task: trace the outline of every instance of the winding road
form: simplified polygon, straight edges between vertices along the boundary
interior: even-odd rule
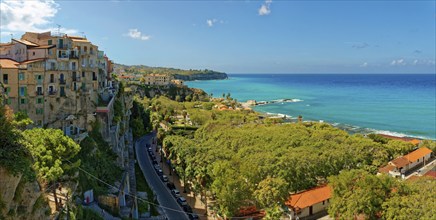
[[[187,216],[171,194],[169,190],[160,179],[155,171],[151,160],[148,154],[146,144],[150,144],[152,146],[152,138],[154,138],[156,134],[153,132],[146,135],[137,140],[135,144],[136,157],[141,170],[149,185],[152,190],[156,193],[158,201],[167,218],[170,220],[181,220],[188,219]],[[155,149],[156,145],[152,148]],[[152,151],[155,152],[155,150]]]

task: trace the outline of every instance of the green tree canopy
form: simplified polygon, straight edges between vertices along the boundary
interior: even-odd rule
[[[70,169],[79,165],[81,161],[76,161],[71,164],[70,161],[80,150],[80,146],[70,138],[64,135],[62,131],[58,129],[49,129],[36,128],[24,131],[23,135],[25,139],[27,148],[30,152],[34,160],[33,168],[37,171],[37,176],[48,182],[55,181],[64,174],[65,171]]]

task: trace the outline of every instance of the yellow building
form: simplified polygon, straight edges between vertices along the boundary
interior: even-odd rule
[[[95,120],[95,114],[99,95],[107,84],[106,77],[106,64],[101,64],[102,59],[98,60],[98,47],[94,45],[84,37],[70,36],[64,34],[38,33],[27,32],[19,39],[13,39],[11,43],[0,45],[0,75],[6,97],[5,103],[9,105],[15,112],[19,111],[26,112],[36,125],[63,129],[67,135],[74,135],[90,129],[90,122]]]
[[[171,82],[173,79],[173,77],[169,75],[165,74],[148,74],[143,76],[145,85],[164,86],[171,84]]]

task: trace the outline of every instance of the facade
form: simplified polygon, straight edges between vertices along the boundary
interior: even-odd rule
[[[410,171],[414,168],[418,166],[426,163],[430,159],[432,155],[432,151],[429,149],[425,147],[416,150],[408,154],[401,157],[399,157],[389,162],[386,166],[379,169],[379,173],[381,174],[382,173],[390,175],[394,177],[400,177],[404,178],[405,174]]]
[[[173,78],[172,76],[164,74],[147,74],[149,75],[144,75],[143,80],[144,78],[144,84],[146,85],[161,86],[165,86],[170,85]]]
[[[329,199],[331,198],[332,190],[328,185],[318,187],[299,193],[291,195],[289,199],[285,203],[288,207],[290,211],[291,215],[291,219],[295,219],[300,218],[307,217],[320,212],[324,210],[328,207],[329,203]]]
[[[108,82],[107,62],[102,51],[98,51],[98,47],[83,37],[69,36],[64,34],[38,33],[27,32],[19,39],[13,39],[10,44],[0,44],[0,75],[6,97],[5,104],[9,105],[15,112],[21,111],[26,113],[36,126],[43,126],[62,129],[66,135],[81,138],[81,134],[91,129],[89,122],[95,121],[96,109],[101,95],[105,92],[109,95],[109,90],[114,91],[108,86],[113,84]]]

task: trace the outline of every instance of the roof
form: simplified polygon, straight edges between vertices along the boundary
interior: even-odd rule
[[[386,165],[385,167],[379,168],[379,172],[382,173],[388,174],[390,170],[391,171],[394,170],[395,166],[394,166],[390,164]]]
[[[12,40],[23,44],[27,46],[31,46],[35,47],[39,46],[39,45],[23,39],[12,39]]]
[[[392,163],[395,167],[400,168],[404,167],[409,164],[409,161],[403,156],[404,157],[399,157],[391,161],[390,163]]]
[[[401,137],[389,135],[383,134],[377,134],[379,135],[386,138],[390,139],[403,141],[411,143],[415,145],[418,145],[421,141],[422,140],[406,137]]]
[[[57,46],[55,45],[41,45],[43,46],[38,46],[30,49],[47,49],[52,48]]]
[[[303,209],[305,208],[324,201],[330,198],[331,198],[332,190],[330,186],[326,185],[315,188],[299,193],[290,196],[290,198],[284,203],[291,208],[296,209]]]
[[[435,170],[432,170],[428,171],[428,172],[424,174],[424,176],[428,176],[433,178],[436,179],[436,171]]]
[[[432,153],[432,151],[426,147],[422,147],[424,148],[420,148],[404,156],[408,161],[413,162],[414,162],[423,157]]]
[[[6,69],[18,69],[18,66],[17,66],[19,63],[9,59],[0,59],[0,67]]]
[[[22,64],[27,64],[36,62],[43,61],[46,59],[44,58],[39,58],[37,59],[29,60],[19,63]]]

